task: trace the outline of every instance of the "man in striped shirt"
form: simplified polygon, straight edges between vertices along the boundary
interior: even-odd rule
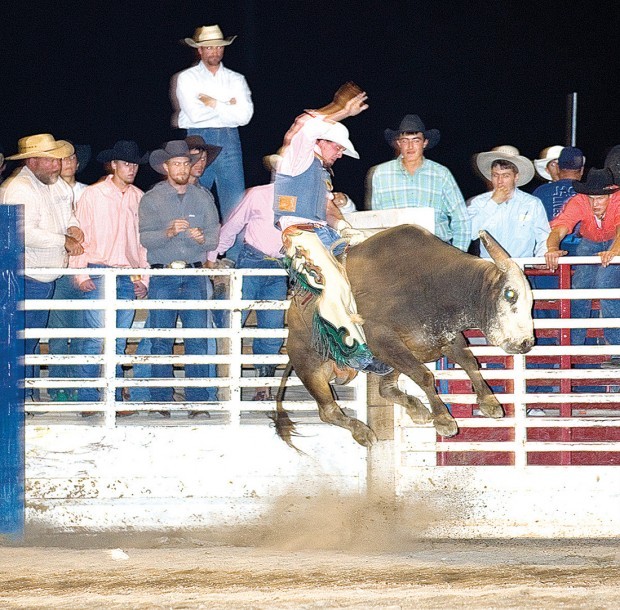
[[[438,129],[426,130],[424,124],[417,115],[405,115],[397,130],[386,129],[384,133],[387,141],[399,153],[396,159],[383,163],[371,169],[367,183],[371,190],[369,199],[372,209],[380,210],[411,207],[432,207],[435,211],[435,232],[438,237],[464,251],[468,249],[471,239],[470,225],[463,196],[454,178],[448,169],[437,163],[425,158],[424,153],[438,143],[440,136]]]

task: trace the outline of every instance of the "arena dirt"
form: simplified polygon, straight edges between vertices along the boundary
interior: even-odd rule
[[[242,527],[207,531],[56,533],[29,527],[24,542],[3,541],[0,550],[0,608],[160,608],[285,609],[348,608],[616,608],[620,606],[620,542],[611,540],[431,540],[424,537],[425,528],[438,519],[431,507],[338,497],[328,493],[308,498],[289,496],[277,501],[271,513],[256,523]]]

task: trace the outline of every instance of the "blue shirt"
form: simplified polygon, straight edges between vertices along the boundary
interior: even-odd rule
[[[491,199],[492,192],[487,192],[472,198],[468,211],[471,221],[472,234],[476,239],[480,230],[485,230],[514,258],[543,256],[546,251],[546,241],[550,231],[550,227],[544,207],[540,199],[516,188],[508,201],[498,204]],[[481,257],[489,257],[488,253],[481,243]]]

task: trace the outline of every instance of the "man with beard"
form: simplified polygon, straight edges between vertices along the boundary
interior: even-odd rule
[[[73,213],[73,193],[70,186],[60,178],[61,160],[74,152],[74,147],[68,142],[56,139],[50,134],[38,134],[21,138],[18,144],[19,153],[6,158],[12,160],[24,160],[24,165],[2,185],[0,201],[5,204],[23,204],[23,220],[25,244],[25,268],[66,268],[70,257],[80,255],[83,251],[82,244],[83,234]],[[25,275],[25,299],[52,299],[58,274],[37,274],[32,276]],[[50,311],[44,309],[25,311],[25,328],[46,328]],[[25,354],[35,353],[39,340],[34,338],[25,340]],[[34,372],[32,367],[26,367],[26,377],[32,377]],[[34,395],[30,389],[26,398],[32,400]]]
[[[148,261],[152,269],[171,268],[175,269],[202,268],[206,253],[217,246],[220,226],[213,196],[206,190],[189,183],[192,156],[185,141],[175,140],[152,152],[149,160],[152,168],[167,177],[143,195],[139,210],[140,239],[147,251]],[[154,275],[150,281],[150,298],[155,299],[208,300],[212,294],[212,286],[208,277],[203,275]],[[150,310],[149,328],[175,328],[178,317],[185,328],[209,328],[208,312],[204,309],[188,310],[167,310]],[[186,387],[185,399],[190,402],[217,401],[217,388]],[[184,343],[185,354],[208,355],[208,341],[204,338],[185,338]],[[170,355],[173,349],[174,338],[154,337],[151,341],[151,354],[156,355]],[[185,377],[206,378],[213,376],[208,364],[185,365]],[[151,387],[151,398],[158,402],[172,402],[173,388]],[[153,377],[173,377],[172,366],[153,364],[152,371]]]
[[[140,244],[138,222],[138,208],[143,192],[133,184],[140,165],[146,163],[146,155],[140,155],[138,145],[133,141],[119,140],[112,149],[102,151],[96,158],[101,164],[109,163],[112,171],[105,179],[85,188],[77,204],[76,215],[84,232],[84,253],[71,260],[70,267],[88,270],[84,275],[75,275],[75,284],[87,300],[96,300],[104,298],[104,276],[93,274],[97,268],[147,268],[146,249]],[[147,293],[147,279],[143,276],[119,275],[117,279],[117,297],[122,299],[145,298]],[[85,327],[100,328],[104,326],[104,311],[95,309],[85,309],[84,314]],[[100,354],[103,346],[103,339],[98,337],[88,337],[81,342],[84,354]],[[135,309],[118,309],[117,314],[117,328],[130,328],[134,319]],[[99,365],[81,364],[76,367],[76,377],[98,377]],[[99,399],[98,389],[85,387],[77,390],[78,401],[94,401]],[[119,338],[115,347],[118,354],[124,353],[127,339]],[[117,375],[122,376],[122,371],[118,366]],[[120,389],[117,393],[117,400],[121,399]]]

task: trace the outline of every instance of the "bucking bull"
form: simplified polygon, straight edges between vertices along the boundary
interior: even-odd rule
[[[477,396],[480,411],[490,418],[501,418],[504,414],[503,408],[480,374],[477,362],[468,347],[463,331],[474,328],[481,329],[489,342],[510,354],[527,353],[534,344],[531,289],[521,269],[488,233],[481,232],[480,237],[493,260],[484,260],[465,253],[439,239],[426,230],[415,225],[402,225],[376,234],[351,249],[343,262],[362,318],[368,344],[374,355],[394,368],[393,372],[381,378],[379,391],[382,396],[404,406],[414,423],[433,422],[438,434],[451,437],[458,432],[457,424],[436,392],[434,375],[424,364],[446,356],[467,372]],[[374,432],[365,423],[346,415],[335,401],[330,382],[346,383],[356,375],[353,370],[342,371],[312,348],[312,326],[313,304],[306,293],[295,291],[288,314],[289,336],[287,346],[290,364],[318,405],[320,418],[324,421],[348,429],[359,444],[369,447],[376,439]],[[273,415],[277,434],[291,446],[296,427],[282,406],[286,373],[277,397],[277,410]],[[401,372],[411,378],[428,396],[430,412],[421,401],[397,388],[397,381]]]

